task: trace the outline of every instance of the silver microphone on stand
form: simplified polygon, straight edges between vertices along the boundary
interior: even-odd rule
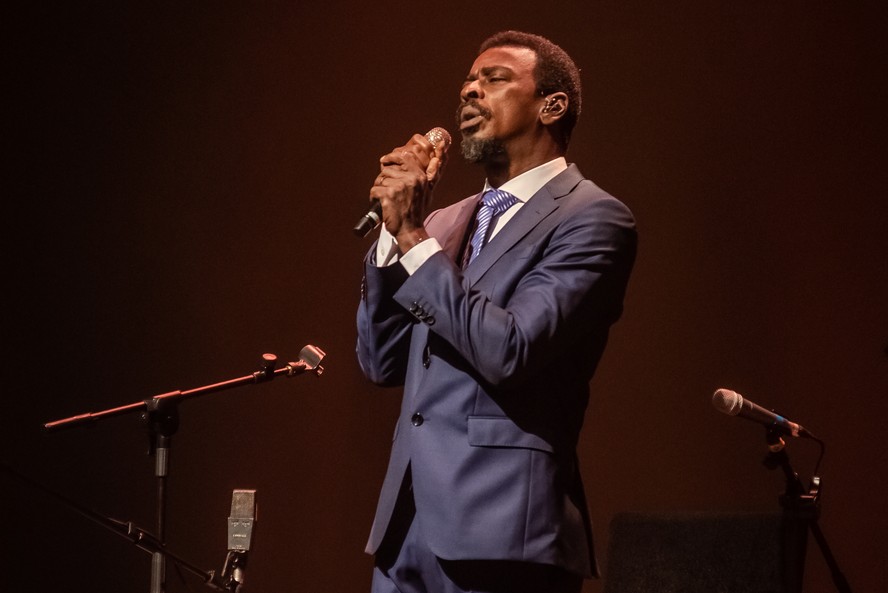
[[[255,496],[256,490],[247,490],[235,489],[232,496],[231,514],[228,520],[228,551],[222,571],[221,578],[226,588],[236,593],[240,591],[245,579],[245,573],[254,525],[256,521],[256,509]]]

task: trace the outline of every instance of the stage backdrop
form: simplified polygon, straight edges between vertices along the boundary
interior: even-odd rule
[[[483,38],[507,27],[538,32],[562,44],[582,68],[585,107],[568,156],[586,175],[630,206],[638,219],[640,252],[624,310],[595,379],[580,454],[605,574],[609,522],[618,512],[777,511],[784,478],[760,464],[767,451],[762,427],[720,414],[709,403],[715,388],[728,387],[807,426],[829,445],[822,465],[822,530],[855,591],[886,590],[884,505],[888,456],[883,436],[888,392],[888,212],[886,202],[886,20],[875,2],[516,2],[327,2],[36,3],[6,17],[4,297],[5,379],[1,461],[45,487],[105,515],[153,529],[154,483],[147,433],[133,413],[88,428],[43,435],[42,422],[251,374],[265,352],[292,361],[307,343],[327,351],[326,373],[229,390],[183,403],[170,461],[167,537],[170,550],[206,570],[221,570],[232,489],[256,488],[260,514],[248,568],[247,591],[367,591],[372,560],[362,553],[388,454],[400,392],[370,386],[355,364],[353,320],[366,241],[351,236],[382,153],[437,125],[451,128],[461,84]],[[149,555],[3,472],[3,588],[19,591],[148,591]],[[464,163],[455,147],[435,199],[446,205],[480,189],[484,174]],[[812,441],[792,440],[786,449],[803,480],[810,481],[819,451]],[[835,591],[818,547],[809,546],[806,592]],[[169,568],[168,591],[203,590],[200,581]],[[589,582],[583,591],[602,592],[603,582]]]

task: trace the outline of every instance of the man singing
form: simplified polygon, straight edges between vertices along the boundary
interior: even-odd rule
[[[588,180],[564,156],[581,107],[580,72],[563,49],[536,35],[507,30],[485,40],[462,86],[457,117],[464,158],[481,166],[487,176],[481,193],[429,214],[432,189],[444,169],[446,143],[418,135],[385,156],[369,196],[381,204],[383,229],[366,259],[358,316],[357,357],[366,376],[376,384],[405,386],[390,459],[366,551],[375,555],[372,593],[578,593],[585,578],[598,575],[576,448],[589,396],[589,383],[604,349],[610,326],[619,318],[636,248],[635,222],[627,207]]]

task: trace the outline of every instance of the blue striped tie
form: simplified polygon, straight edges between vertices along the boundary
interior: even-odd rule
[[[513,195],[507,192],[496,189],[489,189],[484,194],[481,201],[481,206],[477,215],[477,228],[471,240],[471,252],[469,264],[475,259],[486,242],[491,223],[494,218],[500,215],[517,202],[517,198]]]

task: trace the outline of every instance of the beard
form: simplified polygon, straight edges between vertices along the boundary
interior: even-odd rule
[[[477,127],[473,130],[466,130],[464,133],[461,145],[462,154],[467,161],[474,164],[483,163],[506,153],[504,147],[500,141],[496,139],[485,139],[473,138],[471,132],[477,132]],[[470,107],[486,119],[490,119],[491,113],[488,109],[482,107],[474,98],[461,105],[457,108],[456,118],[457,126],[461,123],[463,118],[462,114],[465,109]],[[470,132],[467,136],[465,132]]]
[[[462,138],[461,145],[461,150],[464,157],[467,161],[474,164],[485,163],[501,155],[505,154],[505,149],[502,143],[498,139],[492,138],[474,138],[470,136]]]

